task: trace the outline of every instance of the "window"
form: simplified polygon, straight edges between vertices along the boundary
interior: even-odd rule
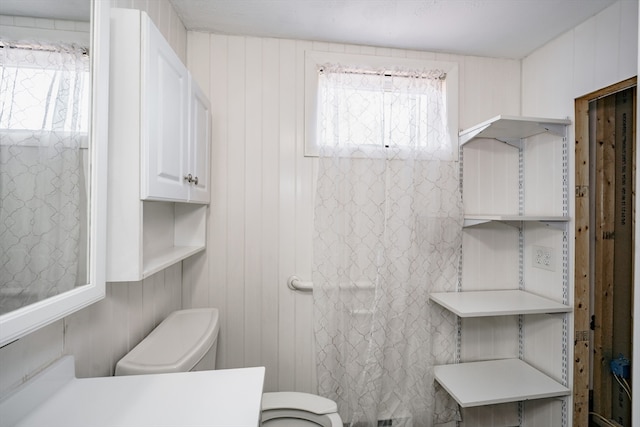
[[[88,116],[90,92],[89,59],[82,48],[64,45],[48,46],[25,46],[7,43],[3,41],[0,45],[0,125],[4,135],[22,135],[26,132],[55,132],[63,134],[87,135],[89,124]]]
[[[344,153],[358,151],[365,155],[370,155],[381,148],[402,149],[417,149],[439,158],[451,158],[457,156],[457,107],[453,100],[457,99],[457,65],[449,63],[409,60],[402,58],[386,58],[312,52],[307,52],[306,65],[306,103],[305,107],[306,131],[305,154],[313,156],[322,150],[339,148]]]

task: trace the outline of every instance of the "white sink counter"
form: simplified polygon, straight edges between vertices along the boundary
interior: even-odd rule
[[[164,426],[257,427],[259,423],[265,367],[164,374],[75,379],[73,357],[65,357],[0,402],[0,426],[33,427],[51,426],[69,427]]]

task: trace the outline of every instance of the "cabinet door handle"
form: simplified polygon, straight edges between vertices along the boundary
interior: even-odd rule
[[[184,180],[197,186],[198,184],[198,176],[194,177],[190,174],[183,176]]]

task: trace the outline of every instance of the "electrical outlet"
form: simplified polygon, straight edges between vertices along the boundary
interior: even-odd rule
[[[555,252],[553,248],[533,245],[533,267],[544,269],[551,271],[555,271]]]

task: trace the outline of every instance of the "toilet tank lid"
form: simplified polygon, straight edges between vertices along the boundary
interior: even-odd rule
[[[337,404],[331,400],[320,396],[307,393],[297,392],[272,392],[263,394],[262,403],[262,411],[281,409],[294,409],[313,413],[319,415],[325,415],[337,412]]]
[[[124,375],[158,373],[179,372],[189,371],[200,360],[213,344],[217,337],[219,329],[218,316],[218,310],[214,308],[175,310],[132,350],[119,361],[116,366],[116,375]]]

